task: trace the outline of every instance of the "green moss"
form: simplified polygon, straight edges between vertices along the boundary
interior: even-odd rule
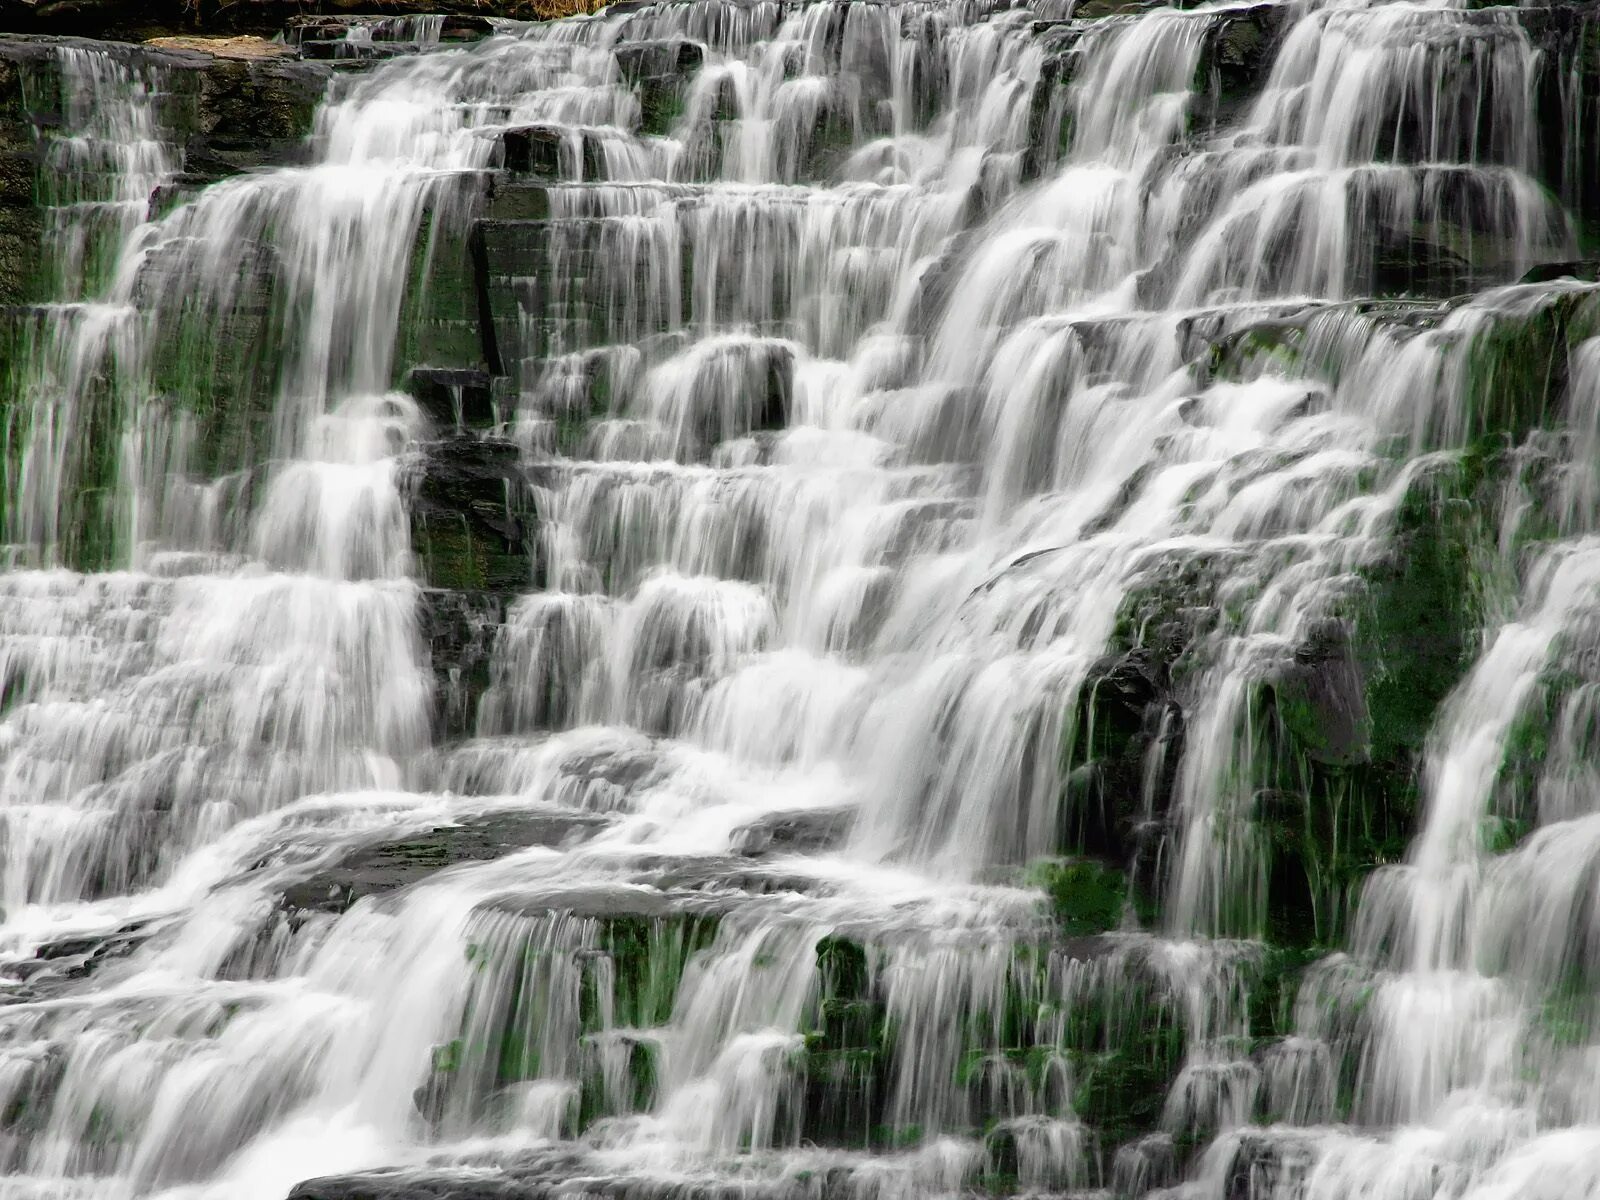
[[[1079,936],[1105,932],[1117,928],[1121,923],[1128,900],[1126,879],[1122,872],[1100,863],[1089,861],[1047,861],[1035,865],[1029,872],[1029,883],[1044,889],[1047,894],[1051,916],[1059,929],[1068,935]]]
[[[1368,590],[1357,620],[1357,642],[1368,682],[1367,698],[1372,717],[1374,762],[1412,761],[1431,726],[1439,704],[1460,679],[1472,653],[1478,617],[1474,564],[1482,537],[1481,514],[1450,493],[1451,485],[1460,490],[1471,481],[1459,475],[1437,481],[1424,480],[1406,501],[1398,517],[1391,551],[1360,572]]]
[[[1446,445],[1465,446],[1484,436],[1503,435],[1518,443],[1531,431],[1559,419],[1568,378],[1570,350],[1600,330],[1600,302],[1591,291],[1554,289],[1544,296],[1529,310],[1494,313],[1455,335],[1465,339],[1465,361],[1461,378],[1463,391],[1453,417],[1439,433]]]
[[[810,1137],[844,1145],[865,1145],[873,1142],[873,1128],[882,1121],[882,1098],[886,1090],[884,1076],[892,1044],[883,1002],[875,992],[873,971],[866,947],[845,937],[828,936],[817,945],[818,990],[798,1067],[805,1097],[804,1126]]]
[[[456,1071],[461,1063],[463,1044],[459,1037],[443,1044],[435,1046],[432,1051],[431,1070],[439,1075]]]
[[[1595,1039],[1596,1022],[1600,1015],[1600,1000],[1590,987],[1579,985],[1560,988],[1547,997],[1536,1010],[1531,1030],[1534,1036],[1548,1045],[1560,1048],[1573,1048],[1592,1044]]]
[[[1171,1057],[1152,1057],[1121,1051],[1077,1055],[1074,1066],[1078,1081],[1075,1103],[1079,1117],[1098,1131],[1106,1145],[1118,1145],[1159,1127],[1166,1095],[1176,1074],[1178,1063]]]
[[[691,956],[710,945],[718,929],[715,918],[692,916],[657,917],[615,916],[600,919],[597,947],[612,962],[612,1002],[615,1025],[645,1030],[665,1024],[670,1017],[683,972]],[[598,1016],[598,1007],[590,1007],[585,1022],[592,1028]]]
[[[675,77],[643,77],[638,84],[638,94],[640,109],[640,133],[653,136],[664,136],[669,133],[682,115],[684,110],[682,83]]]
[[[399,386],[414,365],[456,368],[482,368],[486,362],[476,270],[470,247],[470,221],[440,221],[437,212],[428,212],[413,243],[405,294],[398,325],[400,340],[395,357],[395,386]]]
[[[1250,1032],[1255,1039],[1264,1040],[1286,1036],[1295,1031],[1295,1001],[1307,968],[1330,953],[1325,947],[1268,947],[1250,975],[1248,986],[1247,1014]]]
[[[1274,322],[1250,326],[1232,333],[1212,343],[1205,362],[1206,374],[1210,379],[1226,381],[1247,381],[1269,375],[1297,376],[1305,374],[1307,365],[1304,360],[1305,328],[1296,324]]]
[[[1238,565],[1238,553],[1232,549],[1163,555],[1132,581],[1120,607],[1110,643],[1114,652],[1145,650],[1155,655],[1175,676],[1183,674],[1187,665],[1186,655],[1205,633],[1215,627],[1222,614],[1221,591]]]
[[[1262,733],[1255,820],[1261,825],[1270,857],[1267,931],[1274,941],[1297,948],[1331,943],[1339,937],[1362,881],[1376,866],[1399,861],[1416,829],[1419,806],[1418,782],[1425,744],[1442,702],[1463,676],[1476,650],[1480,606],[1477,564],[1490,537],[1482,508],[1464,500],[1485,486],[1483,457],[1464,455],[1460,461],[1419,477],[1400,505],[1386,553],[1356,570],[1352,588],[1335,611],[1332,640],[1303,647],[1293,668],[1273,679],[1257,698],[1254,724]]]
[[[655,1029],[669,1022],[685,967],[715,936],[716,920],[693,915],[576,917],[556,912],[517,923],[488,917],[479,935],[466,943],[464,957],[475,978],[457,1038],[433,1048],[428,1080],[415,1096],[417,1107],[429,1120],[464,1120],[470,1125],[495,1115],[508,1084],[564,1075],[581,1063],[574,1117],[584,1122],[621,1110],[638,1111],[654,1102],[657,1080],[656,1048],[649,1038],[627,1033]],[[619,1097],[609,1096],[593,1046],[600,1037],[627,1039],[627,1080]],[[575,1043],[558,1050],[563,1060],[553,1065],[545,1061],[552,1029],[562,1029],[576,1016]]]
[[[413,534],[413,550],[419,562],[420,574],[429,586],[461,591],[483,590],[487,585],[487,556],[472,534],[465,517],[456,522],[437,519],[426,522]]]

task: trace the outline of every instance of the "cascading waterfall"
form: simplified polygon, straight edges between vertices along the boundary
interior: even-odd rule
[[[260,1198],[439,1194],[850,1197],[1036,1193],[1269,1199],[1600,1196],[1595,976],[1600,605],[1600,303],[1579,269],[1581,146],[1548,163],[1547,96],[1561,97],[1561,132],[1582,124],[1585,72],[1544,47],[1551,11],[1400,0],[1226,0],[1181,8],[1079,2],[681,0],[445,42],[444,18],[350,23],[300,161],[196,186],[185,178],[178,67],[114,47],[55,46],[63,124],[39,133],[52,300],[21,312],[4,378],[5,562],[0,609],[0,1196]],[[452,254],[466,264],[470,352],[441,363],[426,349]],[[478,660],[438,632],[464,612]]]

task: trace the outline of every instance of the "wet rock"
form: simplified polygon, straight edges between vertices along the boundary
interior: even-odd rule
[[[830,808],[768,814],[735,834],[731,845],[735,852],[752,856],[770,853],[812,853],[836,848],[844,839],[854,821],[854,812]]]
[[[1166,7],[1165,0],[1084,0],[1072,9],[1073,19],[1096,20],[1107,17],[1136,15],[1155,8]]]
[[[431,48],[420,25],[404,16],[367,14],[312,14],[291,17],[284,25],[283,36],[288,45],[296,48],[308,58],[337,61],[383,57],[417,52]],[[462,44],[493,36],[494,24],[490,16],[451,14],[443,17],[436,34],[439,44]],[[427,10],[438,14],[438,8]]]
[[[212,56],[200,69],[194,128],[184,152],[186,170],[220,176],[243,170],[302,161],[317,106],[326,89],[329,76],[326,66],[279,57]]]
[[[1371,274],[1367,290],[1376,295],[1411,295],[1429,297],[1446,297],[1463,293],[1472,287],[1474,280],[1474,264],[1450,249],[1424,237],[1400,234],[1387,237],[1379,241],[1373,254]]]
[[[559,912],[583,919],[632,921],[648,925],[670,918],[715,915],[737,904],[739,894],[733,893],[720,897],[694,892],[673,893],[647,884],[597,883],[580,886],[553,886],[547,889],[498,898],[487,906],[502,914],[537,917]]]
[[[817,1182],[807,1176],[728,1182],[709,1177],[686,1179],[665,1174],[627,1174],[567,1150],[545,1150],[460,1157],[425,1167],[382,1170],[308,1180],[295,1186],[287,1200],[548,1200],[574,1196],[574,1187],[581,1182],[581,1196],[611,1200],[817,1200]],[[847,1196],[850,1172],[845,1169],[829,1170],[828,1196]]]
[[[1376,867],[1400,860],[1419,820],[1418,782],[1427,737],[1442,701],[1461,678],[1471,654],[1474,546],[1487,533],[1478,526],[1480,513],[1457,497],[1475,486],[1470,472],[1455,468],[1420,477],[1401,507],[1387,554],[1360,569],[1357,585],[1336,616],[1311,626],[1290,660],[1262,689],[1263,720],[1258,723],[1267,761],[1256,796],[1254,817],[1270,855],[1267,904],[1273,942],[1290,948],[1333,943],[1364,880]]]
[[[507,130],[500,136],[503,164],[507,170],[521,174],[533,174],[556,180],[562,178],[562,164],[565,135],[560,126],[534,125]]]
[[[1466,347],[1465,384],[1459,427],[1451,432],[1463,441],[1490,436],[1505,436],[1516,442],[1534,430],[1560,419],[1568,383],[1572,349],[1600,330],[1600,294],[1591,289],[1553,287],[1533,304],[1498,312],[1480,328],[1474,330]]]
[[[1128,893],[1137,900],[1159,877],[1158,856],[1183,736],[1183,710],[1172,692],[1169,662],[1151,648],[1137,648],[1123,654],[1108,656],[1093,666],[1079,696],[1072,746],[1068,750],[1061,850],[1095,856],[1106,862],[1135,865]],[[1147,810],[1146,788],[1153,785],[1153,807]],[[1152,760],[1160,765],[1154,777],[1147,771]]]
[[[407,389],[417,401],[436,428],[457,433],[488,428],[496,423],[492,377],[486,371],[457,368],[416,367],[408,375]]]
[[[38,297],[34,282],[41,269],[41,246],[44,230],[41,212],[30,204],[11,204],[0,202],[0,306],[19,304]],[[0,176],[8,171],[9,165],[0,160]]]
[[[550,189],[544,181],[533,182],[497,176],[492,181],[488,201],[484,214],[489,221],[542,221],[550,216]]]
[[[625,42],[615,47],[613,51],[623,77],[633,84],[650,77],[685,76],[695,73],[703,64],[705,49],[701,43],[685,39],[663,39],[659,40]]]
[[[593,835],[608,822],[606,818],[586,812],[507,812],[466,819],[460,824],[439,826],[427,832],[353,851],[337,864],[285,890],[281,901],[288,909],[311,912],[341,913],[360,899],[404,888],[448,867],[464,863],[492,860],[534,846],[561,846]]]
[[[86,978],[108,964],[129,956],[160,930],[161,924],[150,919],[126,923],[109,932],[65,937],[41,944],[32,958],[5,963],[0,969],[0,974],[22,982],[25,986],[13,992],[0,993],[8,1001],[35,1000],[44,998],[70,988],[75,982]]]
[[[778,869],[764,869],[753,865],[748,857],[707,857],[691,859],[643,859],[637,865],[641,872],[640,881],[669,892],[693,892],[747,896],[785,893],[806,894],[824,894],[829,890],[814,877]]]
[[[414,549],[422,576],[430,586],[467,591],[521,591],[531,583],[534,573],[528,532],[516,507],[524,492],[517,447],[509,442],[460,436],[427,445],[412,476],[411,512]]]
[[[158,96],[163,124],[181,145],[185,178],[195,185],[244,170],[299,161],[329,76],[325,66],[298,61],[293,49],[258,38],[161,37],[139,46],[44,36],[0,35],[0,207],[33,205],[38,133],[59,127],[61,119],[57,45],[94,46],[126,61],[131,67],[164,71],[171,90]],[[6,220],[0,216],[0,252],[4,251]]]
[[[40,132],[60,125],[60,113],[41,105],[37,79],[50,69],[50,49],[38,40],[0,37],[0,306],[22,304],[43,298],[38,287],[43,267],[42,246],[44,219],[36,200],[35,181],[40,164]]]
[[[1267,81],[1274,59],[1282,12],[1279,4],[1259,4],[1252,7],[1228,10],[1218,21],[1202,61],[1202,71],[1208,79],[1211,104],[1211,118],[1214,124],[1233,120],[1248,108]]]
[[[624,43],[614,49],[622,77],[637,89],[640,106],[640,132],[663,136],[669,131],[681,112],[688,79],[701,67],[705,48],[698,43],[686,40],[671,39]]]
[[[1524,284],[1548,283],[1564,279],[1569,279],[1585,282],[1600,282],[1600,259],[1582,259],[1540,264],[1529,269],[1518,282]]]
[[[524,1180],[500,1171],[442,1171],[392,1170],[308,1180],[296,1185],[287,1200],[536,1200],[545,1193],[538,1181]]]
[[[365,29],[376,37],[402,38],[414,29],[402,16],[379,16],[339,13],[296,16],[283,23],[283,38],[291,45],[300,45],[308,40],[327,40],[349,37],[351,29]],[[494,35],[494,19],[491,14],[447,13],[448,5],[436,5],[421,11],[431,14],[446,13],[437,35],[440,42],[475,42]]]
[[[1365,682],[1352,645],[1349,629],[1340,622],[1321,622],[1294,652],[1293,660],[1278,673],[1270,687],[1276,716],[1302,751],[1311,761],[1333,766],[1348,766],[1369,760],[1371,748],[1371,716],[1366,703]]]
[[[1321,1158],[1323,1151],[1315,1134],[1289,1129],[1275,1129],[1270,1131],[1248,1131],[1236,1139],[1231,1160],[1219,1164],[1225,1181],[1222,1194],[1226,1200],[1248,1200],[1256,1196],[1291,1194],[1304,1189],[1306,1177]]]
[[[422,592],[420,608],[421,624],[435,678],[435,728],[440,738],[462,737],[473,733],[480,700],[491,684],[490,663],[494,637],[504,620],[505,600],[496,594],[427,589]]]

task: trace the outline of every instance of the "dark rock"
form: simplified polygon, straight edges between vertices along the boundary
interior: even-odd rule
[[[128,957],[160,930],[162,924],[149,920],[128,922],[107,933],[67,937],[44,943],[37,949],[33,958],[5,963],[0,972],[25,982],[26,987],[5,994],[5,999],[13,1001],[42,999],[57,993],[112,962]]]
[[[491,684],[490,663],[494,638],[504,619],[505,605],[503,598],[491,593],[474,593],[431,588],[422,592],[420,612],[423,635],[427,642],[435,680],[436,708],[435,730],[442,739],[472,734],[480,700]]]
[[[189,171],[222,175],[248,169],[302,161],[305,153],[305,140],[311,130],[316,108],[326,89],[330,73],[324,65],[290,60],[234,60],[218,58],[201,70],[196,128],[186,148],[185,163]]]
[[[792,812],[771,813],[738,831],[732,840],[732,848],[738,853],[752,856],[775,852],[782,853],[808,853],[825,851],[837,847],[847,835],[855,819],[852,811],[839,809],[812,809]]]
[[[435,1169],[427,1171],[405,1170],[377,1171],[359,1175],[319,1178],[300,1183],[290,1192],[288,1200],[535,1200],[545,1192],[539,1184],[502,1173],[464,1170],[454,1172]]]
[[[624,43],[614,50],[623,79],[638,89],[641,114],[641,133],[663,135],[668,132],[680,113],[688,79],[702,66],[705,48],[698,43],[685,40],[662,40]]]
[[[1446,297],[1463,293],[1473,287],[1474,271],[1473,264],[1450,249],[1422,237],[1402,234],[1381,238],[1373,251],[1369,288],[1375,295],[1412,295],[1428,297]]]
[[[687,76],[700,69],[704,60],[705,47],[697,42],[680,39],[665,39],[650,41],[625,42],[615,47],[613,52],[623,77],[632,84],[646,78]]]
[[[1305,1187],[1306,1178],[1323,1153],[1313,1134],[1283,1127],[1279,1129],[1245,1132],[1235,1140],[1232,1159],[1218,1164],[1225,1180],[1223,1194],[1225,1200],[1247,1200],[1260,1195],[1291,1194]]]
[[[1518,282],[1524,284],[1548,283],[1563,279],[1571,279],[1583,282],[1600,282],[1600,259],[1583,259],[1540,264],[1529,269]]]
[[[495,424],[492,377],[486,371],[458,368],[416,367],[408,375],[407,389],[417,401],[437,429],[452,431],[459,434],[471,429],[487,429]]]
[[[1369,760],[1371,748],[1371,716],[1367,708],[1365,682],[1352,645],[1349,629],[1339,621],[1321,622],[1295,651],[1292,662],[1280,670],[1270,687],[1275,713],[1309,760],[1331,766],[1348,766]]]
[[[424,578],[431,586],[470,591],[520,591],[532,581],[534,564],[528,532],[515,507],[524,490],[517,447],[509,442],[463,436],[427,445],[412,479],[411,510],[414,548]]]
[[[1072,15],[1074,19],[1095,20],[1108,17],[1136,15],[1160,7],[1167,7],[1163,0],[1084,0],[1073,8]]]
[[[464,820],[461,824],[440,826],[424,833],[355,850],[333,866],[285,890],[281,903],[292,910],[335,913],[344,911],[360,899],[401,889],[453,865],[496,859],[527,847],[564,845],[591,835],[607,823],[607,818],[586,812],[500,812]]]
[[[1172,693],[1171,664],[1153,644],[1106,657],[1094,666],[1080,694],[1074,725],[1074,741],[1066,753],[1067,779],[1061,850],[1089,855],[1120,865],[1135,865],[1127,890],[1135,901],[1160,878],[1157,856],[1166,821],[1165,807],[1181,755],[1184,712]],[[1156,808],[1146,812],[1147,765],[1155,753],[1163,767],[1155,783]]]
[[[508,130],[501,135],[503,162],[506,170],[521,174],[534,174],[553,180],[562,178],[562,164],[565,133],[559,126],[533,125]]]
[[[1243,113],[1265,84],[1273,64],[1282,6],[1276,4],[1260,4],[1247,8],[1229,10],[1218,20],[1201,67],[1209,81],[1212,125],[1233,120]]]
[[[819,895],[830,891],[813,876],[762,869],[752,866],[750,858],[722,857],[697,857],[690,859],[643,859],[636,865],[643,874],[639,881],[669,893],[701,893],[716,897],[767,895],[786,893]]]

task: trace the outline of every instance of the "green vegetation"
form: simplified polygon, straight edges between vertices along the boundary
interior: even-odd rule
[[[1126,880],[1123,873],[1098,862],[1088,861],[1047,861],[1036,865],[1030,872],[1028,882],[1045,890],[1050,902],[1051,914],[1058,928],[1069,936],[1096,934],[1116,929],[1121,923],[1128,901]]]

